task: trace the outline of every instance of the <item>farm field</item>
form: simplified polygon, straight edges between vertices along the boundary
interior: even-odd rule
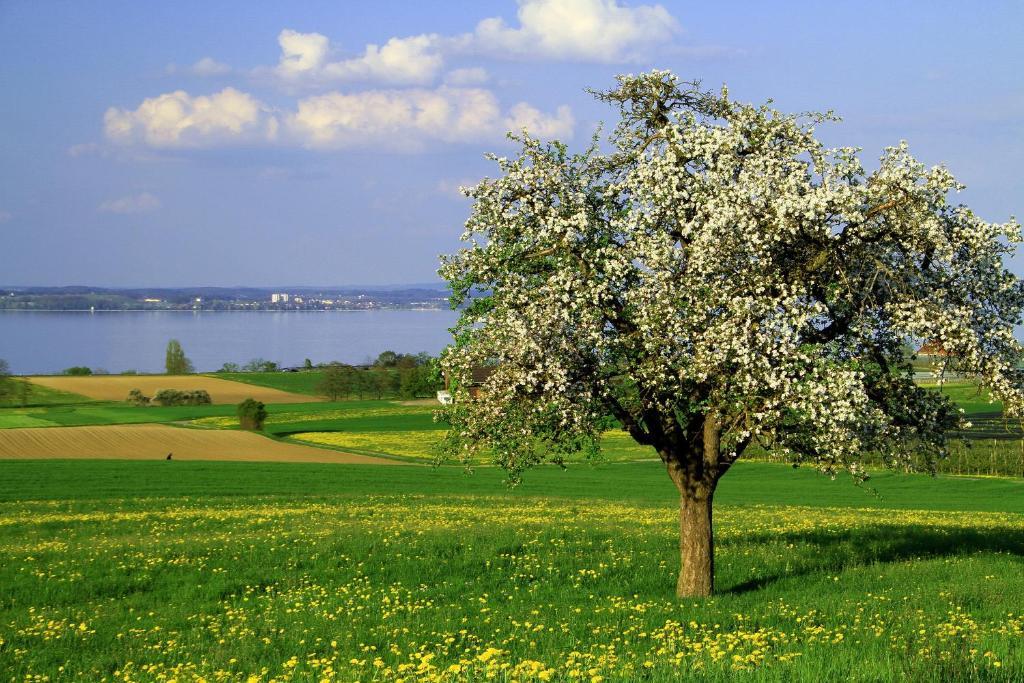
[[[339,463],[391,463],[383,459],[316,448],[274,440],[251,432],[189,429],[157,424],[84,426],[57,428],[33,428],[7,429],[0,432],[0,459],[12,458],[23,459],[54,458],[163,460],[172,451],[174,460],[226,460]]]
[[[175,477],[166,476],[165,462],[0,461],[0,586],[0,669],[8,680],[230,681],[385,680],[620,681],[624,680],[889,681],[1021,680],[1024,665],[1024,485],[1014,480],[882,475],[873,480],[874,492],[807,472],[765,463],[740,463],[724,480],[717,496],[718,596],[706,601],[677,601],[672,594],[677,563],[674,489],[656,463],[581,465],[532,471],[519,489],[506,489],[499,471],[339,465],[195,462],[174,463]]]
[[[257,388],[241,383],[204,375],[95,375],[91,376],[35,376],[29,378],[33,385],[42,386],[59,391],[73,393],[100,400],[124,401],[131,389],[139,389],[148,397],[162,389],[192,390],[201,389],[208,391],[214,404],[237,403],[249,397],[268,403],[285,403],[310,402],[310,397],[267,387]]]
[[[316,387],[323,379],[323,372],[319,370],[298,372],[217,372],[213,376],[227,380],[294,393],[313,395],[317,394]]]
[[[272,403],[267,406],[269,415],[263,432],[270,437],[303,445],[369,455],[380,455],[427,462],[436,456],[435,446],[442,439],[446,425],[433,421],[436,404],[431,401],[349,400],[335,402],[319,401],[301,394],[287,394],[301,403]],[[181,423],[206,429],[230,430],[238,427],[234,404],[168,407],[133,407],[122,401],[101,401],[34,385],[29,406],[0,408],[0,429],[67,426]],[[992,403],[970,383],[950,383],[943,388],[966,412],[974,427],[952,442],[949,457],[939,463],[939,471],[947,473],[1024,476],[1024,437],[1019,424],[1002,420],[999,403]],[[651,449],[637,445],[620,430],[611,430],[604,435],[602,460],[611,461],[649,460],[656,457]],[[188,376],[186,382],[196,378],[228,384],[238,395],[259,393],[261,384],[292,382],[295,377],[315,376],[319,373],[277,373],[234,373],[254,382],[249,385],[220,377]],[[117,378],[122,381],[137,379],[137,375]],[[63,378],[75,382],[88,378],[71,378]]]
[[[15,427],[36,426],[67,426],[156,423],[193,421],[199,426],[214,426],[237,427],[236,406],[228,404],[192,406],[167,406],[151,405],[144,407],[135,407],[122,402],[87,400],[80,403],[61,405],[36,405],[0,409],[0,429]],[[330,412],[333,404],[321,403],[291,403],[287,404],[271,404],[267,409],[273,419],[281,420],[284,415],[305,416],[325,411]]]

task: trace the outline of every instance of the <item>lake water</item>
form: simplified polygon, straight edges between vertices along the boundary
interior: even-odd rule
[[[163,372],[165,348],[169,339],[178,339],[199,372],[217,370],[226,362],[244,363],[257,356],[287,366],[301,365],[306,357],[316,363],[334,360],[349,363],[361,363],[385,350],[407,353],[427,352],[435,355],[451,341],[450,330],[459,315],[452,311],[387,310],[381,311],[196,312],[162,311],[101,312],[48,312],[0,311],[0,358],[7,360],[13,374],[52,374],[78,364],[115,373],[131,369],[140,372]]]

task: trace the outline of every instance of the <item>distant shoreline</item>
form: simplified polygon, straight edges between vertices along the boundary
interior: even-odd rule
[[[254,309],[250,310],[238,309],[219,310],[215,309],[33,309],[0,309],[0,313],[119,313],[142,312],[165,313],[322,313],[349,312],[368,313],[394,311],[425,312],[447,312],[452,309],[446,308],[381,307],[369,309],[363,308],[305,309]]]

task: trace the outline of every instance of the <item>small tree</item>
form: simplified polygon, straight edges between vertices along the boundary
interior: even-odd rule
[[[398,370],[399,378],[399,394],[402,398],[411,399],[416,397],[419,386],[419,368],[401,368]]]
[[[276,372],[278,368],[277,363],[261,358],[252,359],[242,367],[242,372]]]
[[[330,364],[324,368],[322,377],[316,386],[317,393],[326,397],[335,402],[340,398],[351,394],[354,386],[356,370],[352,366],[341,364]]]
[[[419,359],[420,364],[411,368],[399,368],[400,386],[400,395],[404,398],[413,398],[432,395],[441,385],[435,381],[436,368],[433,359]]]
[[[401,355],[391,350],[387,350],[379,354],[379,355],[373,364],[375,367],[386,368],[394,367]]]
[[[902,350],[906,340],[936,340],[947,353],[944,363],[980,380],[1014,417],[1024,413],[1024,353],[1012,334],[1024,307],[1024,285],[1003,266],[1023,237],[1018,223],[989,224],[948,197],[961,187],[944,167],[924,168],[902,144],[884,151],[877,171],[865,172],[854,148],[826,149],[815,137],[815,126],[834,118],[830,115],[787,115],[769,107],[743,104],[658,71],[619,78],[618,87],[597,97],[617,107],[621,118],[607,154],[596,144],[581,155],[524,135],[519,156],[497,159],[501,174],[467,191],[475,201],[463,238],[469,246],[444,260],[441,272],[453,289],[453,305],[465,305],[442,365],[452,381],[449,445],[469,458],[490,450],[514,480],[529,466],[582,449],[595,450],[610,418],[659,456],[680,498],[680,596],[709,596],[713,588],[712,500],[718,482],[751,445],[831,473],[844,469],[863,479],[862,453],[874,451],[892,464],[930,469],[946,452],[946,430],[960,423],[960,414],[945,396],[917,386]],[[469,393],[475,368],[495,368],[474,400]]]
[[[237,405],[237,413],[239,420],[240,427],[243,429],[257,431],[262,429],[267,416],[267,412],[264,403],[250,398],[248,398]]]
[[[92,369],[86,366],[73,366],[63,370],[62,374],[72,376],[88,376],[93,374]]]
[[[186,357],[179,341],[175,339],[171,339],[167,345],[165,359],[165,364],[166,374],[173,375],[189,374],[194,372],[194,368],[190,360]]]
[[[237,363],[229,362],[225,362],[222,366],[218,372],[225,373],[235,373],[240,372],[240,367]]]
[[[395,370],[388,368],[374,368],[367,373],[370,379],[369,386],[377,399],[381,399],[386,395],[392,395],[398,392],[399,386],[399,377]]]

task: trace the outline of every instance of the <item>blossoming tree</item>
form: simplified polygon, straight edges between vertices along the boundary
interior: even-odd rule
[[[558,462],[566,453],[597,450],[601,432],[617,423],[639,443],[654,447],[680,495],[680,566],[678,596],[706,596],[713,591],[712,499],[719,479],[753,446],[834,473],[843,469],[863,478],[862,454],[870,451],[894,465],[928,468],[945,453],[945,432],[961,422],[961,414],[943,395],[917,387],[902,348],[909,340],[935,340],[948,353],[944,361],[981,380],[1014,416],[1024,408],[1021,348],[1012,335],[1024,305],[1023,284],[1003,267],[1022,235],[1018,223],[990,224],[948,198],[961,187],[944,167],[924,168],[902,144],[885,150],[875,171],[865,171],[854,148],[827,149],[815,137],[814,125],[835,119],[831,114],[790,115],[734,101],[660,71],[618,78],[618,88],[595,95],[619,109],[620,121],[604,150],[598,140],[581,155],[522,134],[522,151],[513,158],[495,158],[501,174],[464,191],[475,201],[459,253],[443,257],[441,272],[453,288],[453,302],[464,305],[454,344],[442,355],[455,400],[446,410],[450,449],[466,457],[488,452],[516,480],[525,468],[543,462]],[[470,393],[472,372],[484,365],[492,369],[480,391]]]

